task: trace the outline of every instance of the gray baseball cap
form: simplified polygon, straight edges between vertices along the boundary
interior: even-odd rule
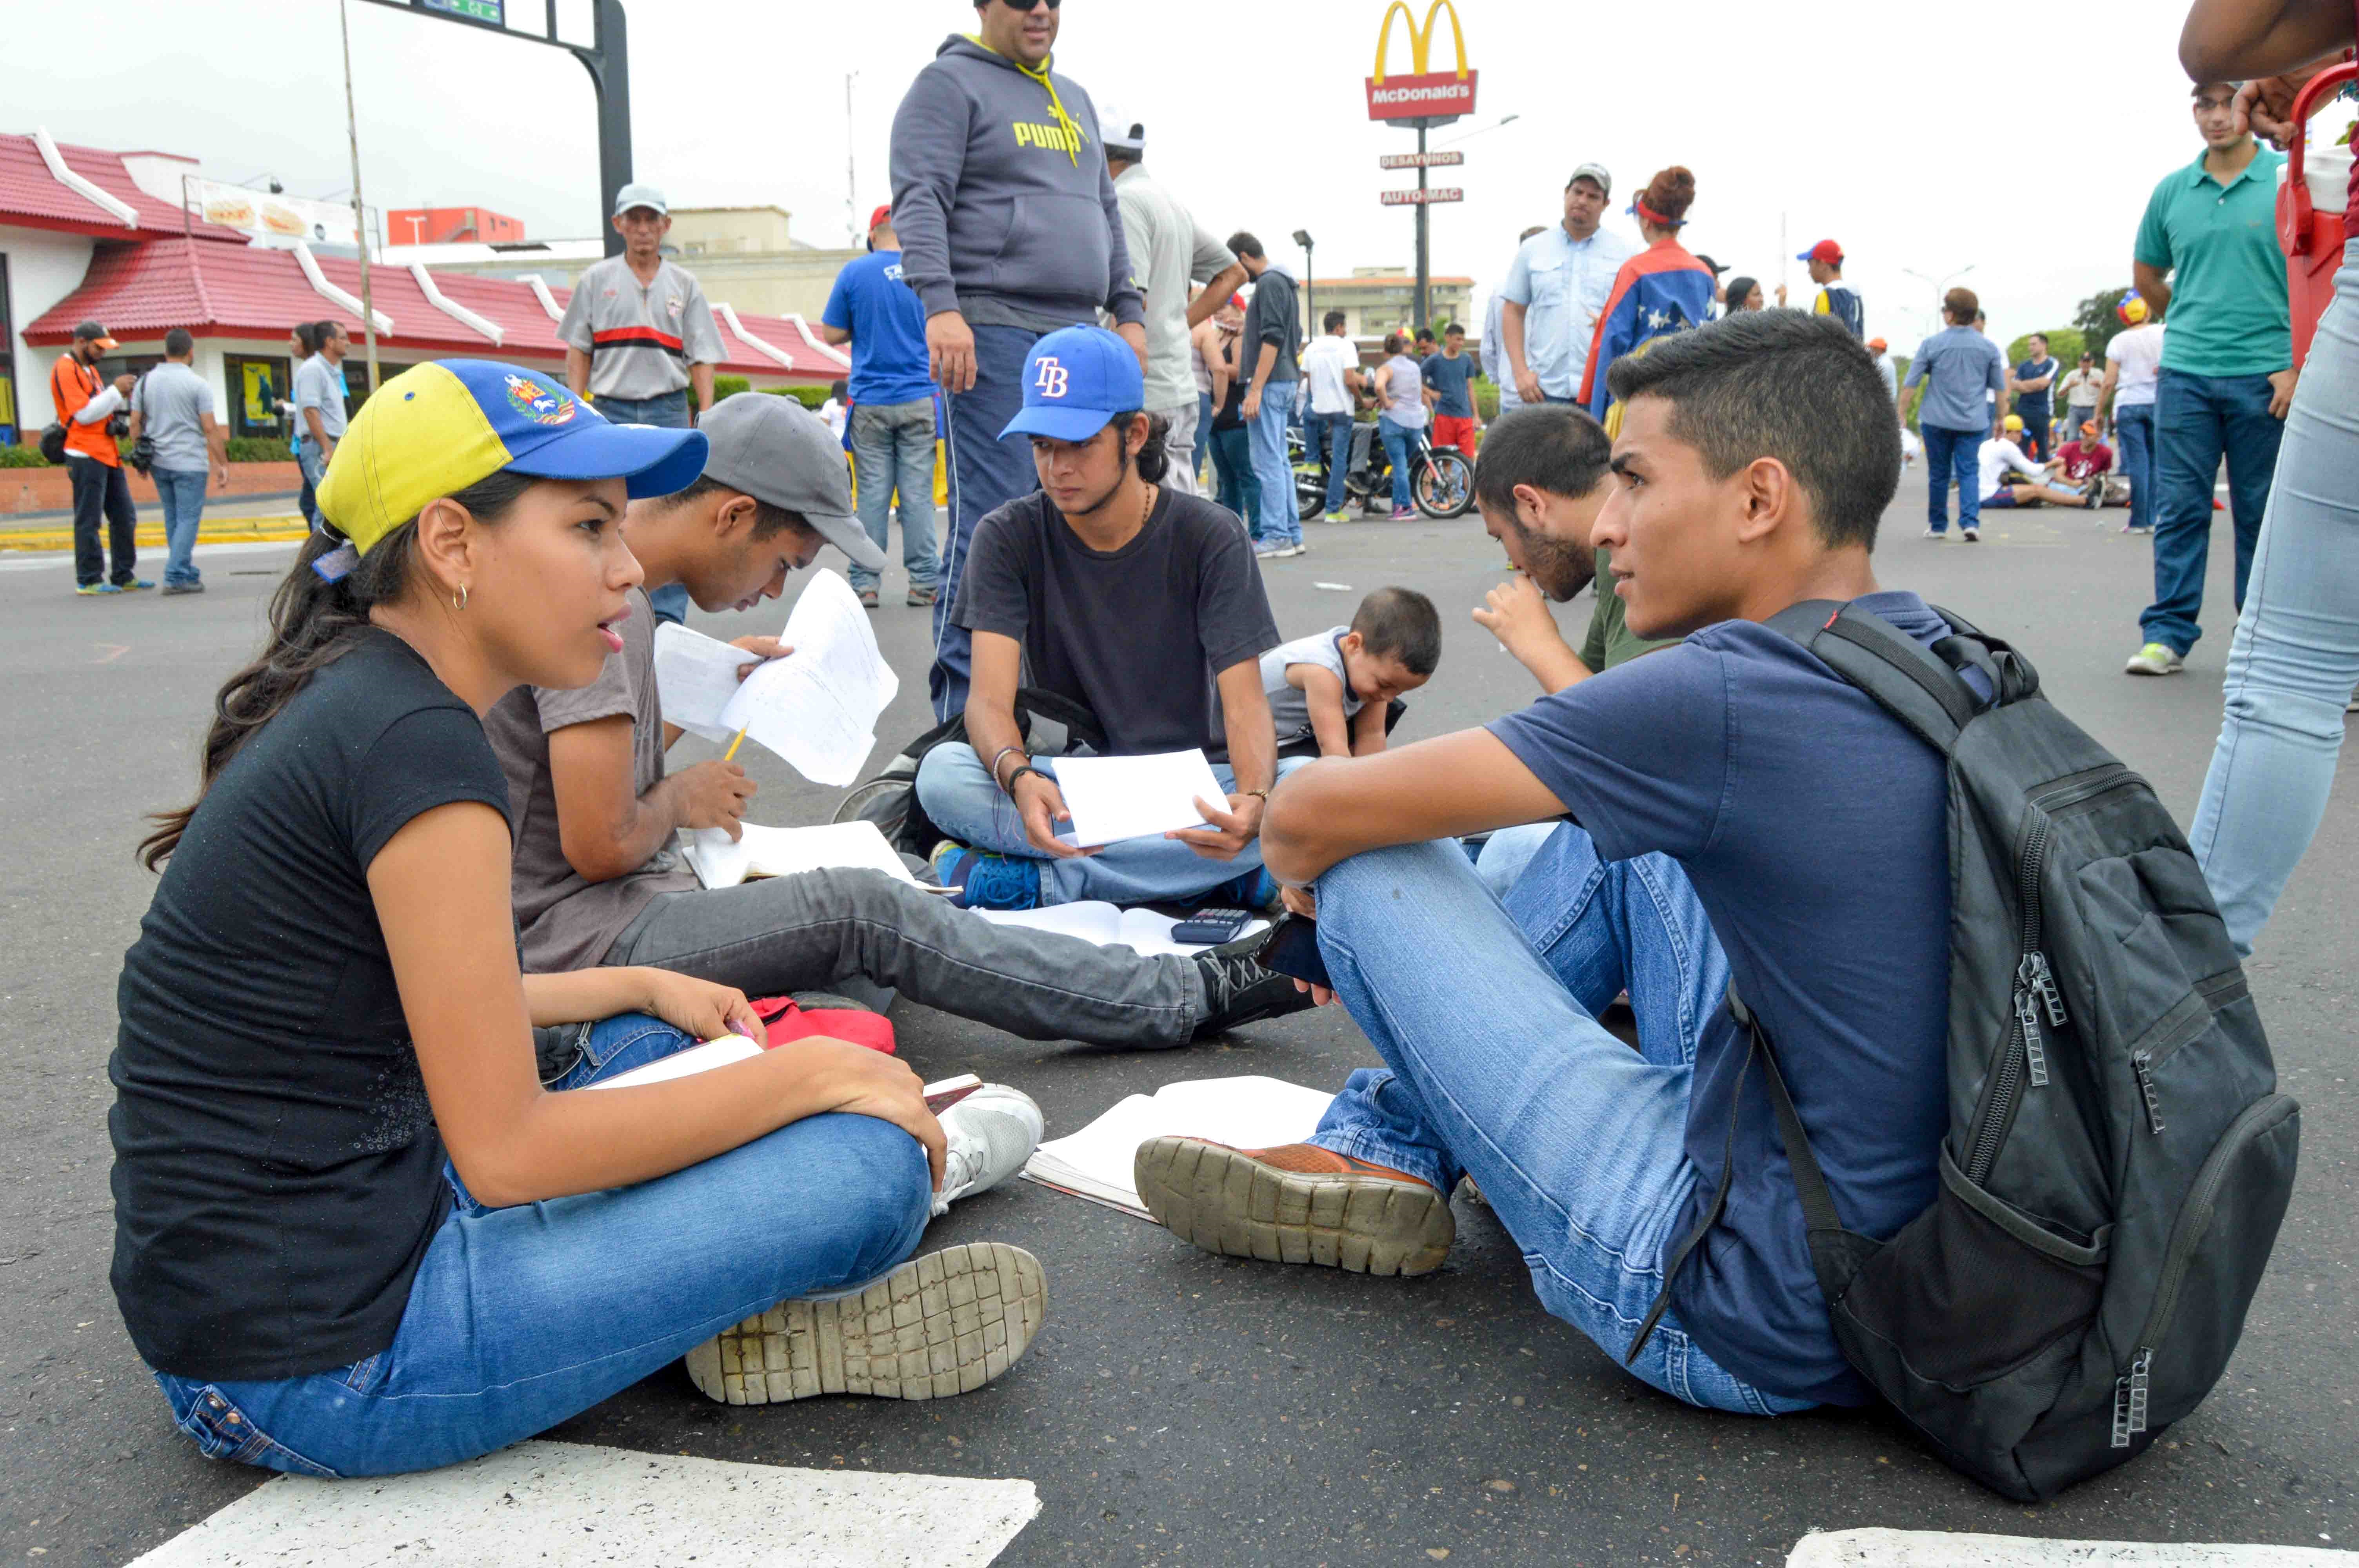
[[[873,570],[885,567],[885,556],[854,516],[847,465],[842,449],[826,424],[791,397],[747,390],[720,400],[698,423],[709,444],[704,476],[766,503],[799,514],[828,542],[842,549],[853,565]]]
[[[1597,184],[1603,194],[1610,197],[1612,192],[1612,178],[1603,166],[1593,161],[1582,163],[1568,178],[1567,186],[1581,179],[1587,178]]]
[[[668,204],[660,189],[651,184],[641,182],[634,182],[624,185],[617,193],[614,212],[616,217],[636,207],[650,208],[660,215],[668,216]]]

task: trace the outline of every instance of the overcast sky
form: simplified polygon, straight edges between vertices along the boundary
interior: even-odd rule
[[[1554,221],[1571,167],[1593,157],[1615,175],[1613,224],[1654,168],[1684,162],[1699,184],[1687,244],[1776,284],[1782,221],[1792,284],[1807,281],[1792,253],[1830,235],[1843,244],[1874,333],[1904,351],[1930,325],[1934,288],[1902,269],[1940,277],[1969,265],[1998,338],[2066,322],[2080,297],[2126,282],[2134,229],[2154,181],[2200,151],[2174,48],[2181,6],[1897,5],[1888,0],[1773,0],[1600,5],[1545,0],[1462,0],[1470,64],[1479,71],[1479,114],[1432,135],[1437,146],[1515,114],[1516,122],[1464,141],[1463,204],[1433,208],[1433,270],[1495,283],[1522,226]],[[1409,211],[1380,207],[1382,153],[1412,150],[1414,134],[1367,121],[1362,82],[1372,68],[1379,0],[1265,0],[1247,5],[1067,0],[1057,68],[1147,130],[1147,163],[1218,233],[1248,227],[1298,273],[1292,230],[1312,232],[1320,275],[1413,260]],[[792,211],[794,234],[816,244],[845,243],[848,151],[856,165],[855,212],[886,200],[889,124],[906,83],[973,12],[959,0],[632,0],[636,168],[681,206],[773,203]],[[232,181],[274,173],[297,196],[341,195],[351,184],[335,0],[115,0],[103,7],[11,5],[0,131],[44,125],[61,141],[187,153]],[[597,156],[588,76],[563,52],[353,0],[351,21],[364,180],[373,208],[479,203],[522,219],[534,237],[582,236],[597,224]],[[557,0],[561,27],[586,38],[586,4]],[[538,27],[542,0],[510,0],[510,27]],[[1408,69],[1397,27],[1390,69]]]

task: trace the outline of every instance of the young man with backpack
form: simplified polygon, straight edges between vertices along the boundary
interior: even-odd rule
[[[1686,639],[1488,725],[1368,758],[1310,762],[1277,791],[1264,822],[1265,862],[1286,883],[1313,888],[1325,971],[1387,1065],[1354,1074],[1308,1143],[1253,1152],[1159,1138],[1138,1152],[1139,1192],[1160,1221],[1207,1250],[1392,1274],[1438,1268],[1455,1234],[1447,1195],[1470,1175],[1526,1255],[1541,1302],[1655,1387],[1698,1406],[1761,1414],[1885,1396],[1956,1465],[2012,1497],[2039,1497],[2130,1454],[2199,1399],[2224,1364],[2289,1192],[2295,1118],[2274,1082],[2234,959],[2183,843],[2146,787],[2035,696],[2038,678],[2013,651],[1876,582],[1868,558],[1901,463],[1872,358],[1836,320],[1751,311],[1668,340],[1611,373],[1626,416],[1612,457],[1619,486],[1594,524],[1634,633]],[[1451,838],[1563,815],[1571,817],[1499,902]],[[1639,1024],[1636,1054],[1593,1021],[1626,988]],[[1687,886],[1646,875],[1651,854],[1677,861]]]

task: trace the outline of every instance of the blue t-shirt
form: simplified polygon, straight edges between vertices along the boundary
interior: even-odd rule
[[[2035,433],[2044,438],[2047,433],[2047,422],[2050,416],[2053,383],[2052,379],[2049,386],[2038,391],[2017,394],[2013,409]],[[2053,356],[2042,360],[2027,359],[2016,366],[2014,373],[2017,380],[2027,380],[2045,375],[2052,378],[2061,368]]]
[[[1473,357],[1462,351],[1455,360],[1437,351],[1426,359],[1421,365],[1425,384],[1436,392],[1439,399],[1433,412],[1439,416],[1472,419],[1475,416],[1469,385],[1479,367]]]
[[[1777,1046],[1784,1074],[1846,1227],[1887,1239],[1934,1199],[1947,1115],[1946,1039],[1951,907],[1945,763],[1936,752],[1792,640],[1753,622],[1723,622],[1571,687],[1488,727],[1568,808],[1610,860],[1661,850],[1684,866],[1726,952],[1734,982]],[[1682,1327],[1723,1367],[1766,1390],[1830,1402],[1863,1403],[1866,1392],[1837,1349],[1809,1256],[1803,1216],[1758,1063],[1743,1082],[1728,1207],[1676,1280],[1673,1301]],[[1694,1060],[1684,1149],[1698,1172],[1693,1193],[1665,1231],[1668,1252],[1698,1224],[1718,1185],[1745,1044],[1723,1008],[1705,1022]],[[1855,602],[1928,644],[1949,629],[1914,593],[1889,591]]]
[[[853,364],[848,388],[855,405],[882,406],[919,401],[931,396],[924,311],[915,292],[903,282],[902,252],[882,249],[849,263],[839,271],[821,318],[826,325],[850,332]]]

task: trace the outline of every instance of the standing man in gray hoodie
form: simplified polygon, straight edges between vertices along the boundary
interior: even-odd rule
[[[979,34],[951,37],[913,82],[897,112],[891,140],[892,211],[904,252],[904,278],[924,306],[930,373],[950,395],[946,448],[951,524],[935,614],[936,655],[929,688],[938,719],[963,711],[971,665],[970,634],[951,619],[974,527],[984,514],[1038,487],[1027,438],[1000,436],[1023,406],[1022,371],[1034,342],[1049,332],[1112,313],[1119,333],[1147,364],[1142,292],[1134,278],[1117,197],[1097,135],[1097,110],[1082,87],[1049,69],[1060,11],[1040,0],[975,0]]]

